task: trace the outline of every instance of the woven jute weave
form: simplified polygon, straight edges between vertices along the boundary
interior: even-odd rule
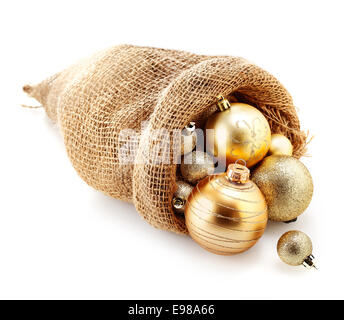
[[[153,150],[157,142],[165,143],[162,137],[155,133],[160,129],[181,129],[191,121],[196,121],[197,126],[202,126],[207,117],[215,111],[215,97],[220,94],[234,100],[248,103],[258,108],[267,117],[273,133],[282,133],[290,139],[294,147],[294,156],[298,158],[305,152],[306,136],[300,129],[300,125],[291,96],[275,77],[243,58],[227,56],[213,56],[197,55],[180,51],[125,45],[121,45],[100,52],[49,78],[36,86],[24,85],[24,91],[39,101],[44,107],[48,116],[57,123],[61,130],[68,155],[78,174],[91,186],[114,198],[132,202],[142,217],[155,227],[180,233],[187,233],[184,221],[174,215],[171,205],[172,196],[176,188],[176,164],[170,163],[159,164],[156,159],[160,155]],[[136,143],[138,147],[135,156],[135,163],[122,163],[119,158],[119,149],[127,144]],[[124,141],[120,131],[124,129],[131,129],[139,133],[137,141]]]

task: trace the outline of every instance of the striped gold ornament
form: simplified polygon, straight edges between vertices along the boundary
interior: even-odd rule
[[[225,255],[230,255],[244,252],[253,246],[263,234],[268,220],[267,207],[264,197],[259,189],[249,178],[250,172],[248,168],[239,164],[230,164],[226,173],[209,176],[200,181],[193,190],[188,198],[185,210],[185,219],[188,230],[192,238],[201,246],[207,250],[216,254]]]

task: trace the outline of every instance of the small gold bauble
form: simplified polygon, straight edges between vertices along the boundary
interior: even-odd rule
[[[183,214],[184,212],[186,202],[188,197],[192,191],[193,187],[189,184],[183,181],[178,181],[176,182],[177,186],[177,189],[173,196],[172,203],[173,208],[175,213],[179,214]]]
[[[300,231],[293,230],[285,233],[280,238],[277,245],[277,250],[278,254],[282,261],[288,264],[293,266],[297,266],[302,264],[307,267],[315,267],[313,261],[314,258],[312,254],[312,243],[310,238],[304,233]]]
[[[286,155],[291,156],[293,152],[293,146],[288,138],[281,134],[272,134],[271,137],[271,145],[269,150],[268,155]]]
[[[212,174],[215,168],[212,157],[206,153],[199,151],[194,151],[184,156],[183,161],[180,166],[181,174],[185,180],[192,184],[196,184],[200,180],[208,175]]]
[[[312,178],[309,172],[302,162],[293,157],[281,155],[273,155],[265,158],[252,173],[252,179],[260,189],[264,195],[268,206],[269,219],[276,221],[289,221],[295,219],[306,210],[311,200],[313,193],[313,183]]]
[[[268,122],[262,113],[257,109],[247,104],[241,103],[230,103],[222,96],[218,96],[218,105],[221,111],[211,116],[208,120],[205,127],[206,131],[206,137],[207,151],[211,152],[216,157],[222,159],[226,159],[226,165],[233,163],[240,159],[245,160],[248,168],[262,160],[269,150],[271,141],[271,132]]]
[[[195,122],[191,122],[183,129],[181,137],[181,155],[183,155],[192,152],[192,151],[195,147],[197,143],[197,136],[196,131]]]
[[[185,219],[186,225],[191,237],[201,246],[207,250],[216,254],[227,255],[240,253],[247,250],[253,246],[263,234],[267,223],[267,209],[264,197],[258,188],[249,178],[249,169],[239,164],[230,164],[226,173],[209,176],[200,181],[189,196],[185,209]]]

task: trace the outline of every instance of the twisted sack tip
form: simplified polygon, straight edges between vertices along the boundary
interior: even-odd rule
[[[22,89],[23,89],[23,91],[27,93],[28,94],[29,94],[33,91],[33,87],[31,85],[27,84],[25,85],[24,85]]]
[[[26,84],[27,85],[24,85],[22,89],[26,93],[30,96],[32,96],[32,92],[34,91],[34,87],[30,85]],[[22,107],[27,108],[34,109],[38,108],[42,108],[43,107],[42,105],[36,106],[30,106],[22,104],[21,105]]]

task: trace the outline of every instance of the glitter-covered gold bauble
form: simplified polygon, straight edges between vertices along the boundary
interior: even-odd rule
[[[185,205],[188,197],[192,191],[193,187],[189,184],[183,181],[177,181],[176,183],[177,185],[177,189],[173,196],[172,203],[173,209],[175,213],[180,214],[184,214]]]
[[[213,114],[207,121],[205,128],[207,150],[215,156],[221,159],[226,160],[226,164],[233,163],[240,159],[245,160],[248,168],[262,160],[269,150],[271,141],[271,132],[268,122],[262,113],[257,109],[247,104],[241,103],[230,103],[222,96],[218,96],[218,103],[220,112]]]
[[[252,179],[260,189],[264,195],[268,206],[269,219],[276,221],[289,221],[295,219],[306,210],[311,200],[313,193],[313,183],[312,178],[308,170],[302,162],[290,156],[278,155],[273,155],[265,158],[252,173]]]
[[[181,155],[183,155],[192,152],[192,151],[195,147],[197,143],[197,136],[196,131],[195,122],[191,122],[182,130],[181,141]]]
[[[226,173],[209,176],[200,181],[189,196],[185,209],[185,219],[186,225],[191,237],[201,246],[207,250],[216,254],[227,255],[240,253],[247,250],[253,246],[263,234],[267,223],[267,206],[263,195],[258,188],[249,178],[250,169],[238,164],[229,165]]]
[[[212,174],[215,168],[212,157],[206,153],[201,151],[194,151],[184,156],[183,160],[180,166],[181,173],[183,178],[188,182],[192,184],[197,184],[197,182],[208,175]]]
[[[286,155],[291,156],[293,152],[293,147],[289,139],[283,135],[281,134],[272,134],[271,137],[271,143],[268,155]]]
[[[296,266],[303,264],[306,267],[315,267],[313,260],[314,258],[312,254],[313,249],[311,239],[304,233],[300,231],[292,230],[294,231],[289,231],[283,234],[280,238],[277,245],[277,250],[278,254],[282,261],[289,265]]]

